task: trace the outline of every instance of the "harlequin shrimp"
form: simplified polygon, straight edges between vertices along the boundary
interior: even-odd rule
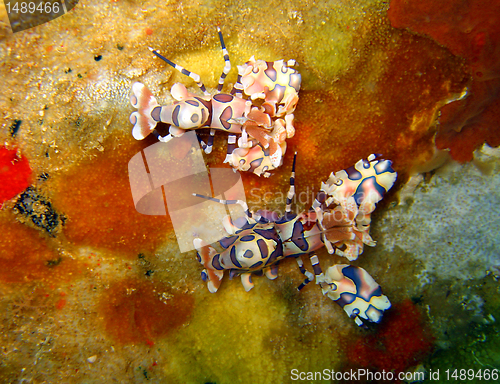
[[[252,56],[248,62],[243,65],[238,67],[239,80],[235,87],[242,90],[245,94],[250,95],[252,100],[260,99],[264,100],[264,109],[272,116],[280,116],[292,114],[298,101],[298,92],[300,88],[301,78],[298,72],[289,68],[295,66],[295,60],[290,60],[285,64],[283,60],[272,62],[266,62],[262,60],[257,60]]]
[[[131,114],[130,120],[133,125],[132,134],[135,139],[142,140],[153,132],[160,141],[168,141],[173,137],[181,136],[186,130],[210,128],[210,135],[206,144],[200,140],[204,150],[207,154],[212,152],[214,136],[217,130],[229,133],[228,140],[227,153],[225,161],[235,169],[254,172],[258,175],[270,176],[270,171],[280,166],[286,149],[286,139],[294,136],[293,112],[297,103],[301,79],[300,74],[290,66],[296,65],[292,59],[286,63],[282,60],[274,62],[257,61],[252,57],[250,61],[239,68],[238,80],[230,93],[221,93],[225,79],[231,68],[229,57],[220,28],[218,32],[225,63],[214,96],[208,92],[199,75],[186,69],[164,57],[157,51],[151,48],[152,53],[183,74],[193,79],[204,95],[200,96],[190,93],[182,83],[175,83],[171,89],[171,93],[175,101],[170,105],[161,106],[149,90],[141,83],[134,83],[132,87],[131,104],[138,110]],[[169,124],[169,134],[162,138],[155,129],[158,122]]]
[[[379,322],[384,311],[390,307],[390,302],[374,279],[363,268],[347,265],[333,265],[323,274],[315,251],[325,246],[330,254],[337,254],[353,261],[363,250],[364,244],[374,247],[375,243],[369,235],[370,215],[376,204],[394,184],[397,176],[389,160],[380,159],[378,155],[371,154],[367,160],[359,160],[353,167],[331,174],[326,183],[322,183],[312,207],[307,211],[297,215],[291,212],[292,200],[295,194],[295,154],[284,216],[280,218],[268,211],[251,212],[243,200],[222,200],[200,195],[196,196],[224,204],[240,204],[245,212],[244,223],[233,223],[229,217],[225,218],[223,224],[229,236],[219,240],[222,253],[198,238],[193,240],[199,261],[204,267],[202,277],[211,293],[218,291],[225,270],[229,271],[230,278],[240,275],[246,292],[253,288],[251,273],[262,272],[270,279],[276,279],[278,263],[285,258],[295,258],[300,270],[307,277],[298,288],[300,290],[315,278],[324,294],[339,304],[358,325],[362,325],[364,321]],[[314,275],[305,269],[301,258],[302,254],[308,254],[314,271]]]

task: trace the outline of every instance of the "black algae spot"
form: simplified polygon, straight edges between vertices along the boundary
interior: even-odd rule
[[[59,258],[47,260],[46,262],[46,266],[50,268],[53,268],[57,266],[61,263],[62,259],[61,257],[57,257]]]
[[[95,61],[97,62],[101,60],[102,59],[102,55],[95,55],[94,58]]]
[[[15,119],[13,123],[9,128],[10,133],[13,138],[17,133],[19,129],[22,122],[22,120]]]
[[[151,262],[147,260],[146,259],[144,254],[143,253],[139,253],[138,256],[139,260],[139,264],[144,268],[145,272],[145,276],[150,277],[154,272],[153,266]]]
[[[58,232],[59,226],[64,225],[65,217],[54,210],[50,201],[38,193],[38,192],[34,187],[30,186],[23,192],[16,202],[14,209],[15,211],[29,220],[37,227],[46,231],[50,236],[55,237],[56,233]]]
[[[421,295],[417,297],[411,297],[411,301],[415,304],[421,304],[423,301],[423,295]]]

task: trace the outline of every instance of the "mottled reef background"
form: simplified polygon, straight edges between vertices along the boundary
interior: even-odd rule
[[[82,0],[72,11],[52,22],[12,35],[4,6],[0,4],[0,142],[0,383],[138,383],[290,383],[290,371],[345,370],[358,367],[398,372],[461,368],[500,369],[499,326],[500,212],[500,128],[500,3],[486,0],[300,1],[188,1]],[[302,197],[297,209],[305,209],[329,173],[348,166],[374,152],[392,160],[400,176],[397,184],[373,215],[372,236],[378,243],[352,263],[363,267],[380,283],[393,305],[379,326],[366,330],[359,328],[313,284],[297,294],[302,278],[293,261],[281,263],[279,279],[254,278],[255,288],[246,294],[238,280],[224,280],[219,293],[210,294],[199,277],[201,269],[193,252],[180,254],[169,218],[144,216],[134,210],[126,166],[132,156],[155,140],[134,141],[131,134],[129,94],[132,82],[143,81],[163,103],[171,100],[169,89],[176,82],[195,85],[152,56],[147,46],[158,48],[163,55],[201,75],[208,88],[214,88],[223,66],[216,28],[221,26],[233,66],[227,88],[236,80],[236,67],[253,55],[264,60],[295,59],[303,80],[296,115],[296,135],[290,141],[284,164],[269,180],[243,174],[250,208],[282,209],[293,152],[298,151],[296,186]],[[226,137],[217,135],[215,153],[206,157],[207,165],[222,164]],[[322,251],[318,254],[323,267],[346,261]]]

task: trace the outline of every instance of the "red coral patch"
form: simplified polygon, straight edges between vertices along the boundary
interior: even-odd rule
[[[440,44],[446,46],[454,54],[467,59],[473,70],[474,77],[479,71],[484,79],[497,78],[500,74],[500,2],[480,0],[444,0],[440,1],[428,0],[391,0],[388,16],[392,25],[397,28],[409,28],[413,31],[428,35]]]
[[[139,142],[130,137],[123,138],[115,136],[104,144],[105,148],[109,148],[101,156],[86,162],[82,162],[76,167],[69,168],[63,173],[53,175],[47,183],[53,189],[52,198],[68,219],[64,227],[64,233],[67,239],[76,244],[109,249],[115,252],[119,252],[124,257],[136,258],[139,252],[152,251],[173,231],[170,216],[150,216],[139,213],[135,208],[131,192],[128,174],[128,163],[133,156],[144,147],[153,143],[149,138]],[[113,142],[120,144],[113,149]]]
[[[464,100],[448,104],[441,109],[441,116],[440,121],[441,129],[435,139],[436,146],[440,149],[449,148],[451,156],[458,161],[463,162],[472,160],[473,156],[473,151],[479,147],[485,142],[490,146],[495,147],[500,145],[500,108],[500,80],[495,94],[491,95],[490,85],[483,82],[474,82],[471,86],[471,94],[475,96]],[[454,127],[462,127],[458,132]]]
[[[57,250],[50,246],[50,242],[44,240],[39,231],[17,221],[11,210],[1,210],[0,215],[0,257],[0,281],[7,283],[26,283],[32,281],[43,281],[48,284],[56,285],[62,282],[73,281],[81,276],[82,271],[86,270],[83,264],[69,257],[60,254]]]
[[[192,296],[188,294],[175,292],[164,284],[138,280],[130,279],[116,283],[103,296],[101,300],[100,311],[104,320],[106,332],[120,344],[145,343],[150,346],[154,346],[155,341],[184,325],[190,318],[194,303]]]
[[[32,171],[26,158],[19,156],[17,149],[10,150],[4,147],[0,147],[0,207],[5,201],[14,197],[28,187],[30,183],[30,178]]]
[[[390,312],[385,316],[381,327],[376,334],[368,337],[359,339],[347,352],[348,359],[352,364],[360,366],[364,368],[372,368],[379,372],[383,370],[397,372],[401,372],[410,367],[415,365],[432,350],[433,343],[433,339],[424,327],[420,311],[412,302],[408,300],[393,306]]]
[[[445,0],[437,2],[430,0],[392,0],[388,14],[392,26],[399,28],[408,28],[415,32],[428,35],[440,44],[446,46],[453,54],[466,58],[472,79],[466,99],[449,104],[442,109],[443,116],[441,117],[439,130],[436,136],[436,144],[439,149],[450,149],[453,158],[462,162],[471,160],[473,151],[486,142],[489,146],[498,146],[500,142],[500,132],[497,128],[500,122],[499,102],[500,94],[500,2],[480,0]]]

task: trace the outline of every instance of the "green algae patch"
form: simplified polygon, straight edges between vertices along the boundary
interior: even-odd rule
[[[215,294],[204,293],[199,297],[189,327],[183,328],[176,334],[175,341],[169,346],[170,362],[164,369],[164,374],[174,382],[181,382],[174,378],[183,377],[182,382],[255,383],[286,382],[290,380],[290,371],[295,368],[301,371],[314,369],[318,370],[337,368],[342,354],[337,350],[338,342],[328,331],[321,328],[309,333],[307,328],[301,329],[290,322],[290,313],[286,302],[277,291],[257,282],[256,287],[251,292],[245,292],[238,282],[224,281],[225,285]]]
[[[306,20],[316,22],[307,23],[303,29],[301,57],[307,69],[304,78],[304,90],[320,89],[331,88],[332,84],[348,71],[354,64],[359,56],[359,49],[364,45],[359,42],[368,39],[367,32],[371,29],[369,25],[375,15],[372,14],[371,9],[377,2],[361,4],[350,1],[341,1],[334,4],[320,4],[307,10]],[[315,77],[309,76],[310,72],[314,73]]]
[[[175,55],[169,58],[174,62],[199,75],[202,81],[208,89],[213,89],[217,88],[218,82],[224,66],[223,54],[218,40],[213,42],[210,47],[195,49]],[[242,65],[246,62],[253,56],[257,59],[269,61],[274,61],[282,59],[287,60],[293,57],[280,57],[271,47],[265,46],[260,46],[254,42],[245,42],[240,40],[237,36],[233,37],[230,35],[226,36],[224,29],[222,31],[231,63],[231,70],[226,79],[223,92],[230,92],[237,79],[238,71],[237,66]],[[160,60],[156,61],[158,71],[170,72],[170,76],[169,81],[164,85],[168,86],[167,92],[173,84],[179,82],[184,84],[189,87],[196,93],[200,92],[194,81]]]
[[[463,284],[449,284],[452,292],[447,303],[443,307],[431,306],[436,309],[433,313],[433,327],[438,328],[439,332],[444,333],[440,337],[441,348],[430,358],[426,365],[433,371],[440,370],[442,382],[445,382],[446,376],[445,372],[449,369],[451,374],[455,368],[468,370],[472,369],[476,372],[489,370],[490,375],[493,369],[498,369],[498,362],[500,358],[500,334],[497,320],[500,316],[500,301],[497,290],[499,282],[490,276],[481,279],[469,281],[464,290]],[[483,383],[486,379],[477,377],[467,378],[467,382],[474,383]]]

